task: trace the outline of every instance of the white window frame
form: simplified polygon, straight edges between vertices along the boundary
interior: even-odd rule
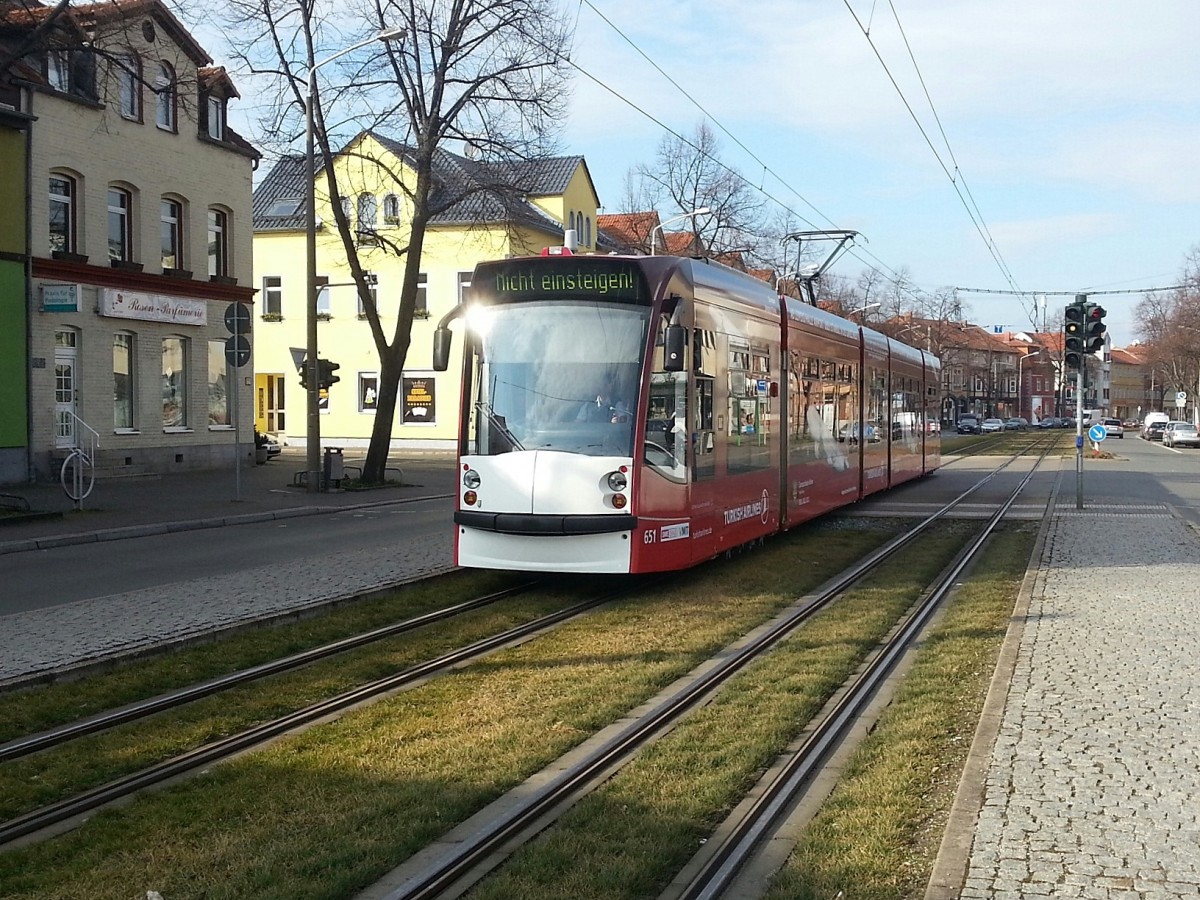
[[[75,200],[78,195],[78,184],[75,178],[65,174],[52,172],[49,177],[48,187],[49,217],[48,238],[50,251],[75,252],[76,242],[76,209]],[[54,229],[55,216],[54,212],[55,204],[59,204],[64,210],[65,227],[61,235],[62,246],[55,246],[57,233]],[[55,181],[61,182],[66,186],[64,194],[55,191]]]
[[[163,389],[163,413],[162,420],[164,433],[190,432],[188,385],[190,362],[189,338],[177,335],[170,335],[162,339],[163,364],[161,370]],[[178,373],[167,368],[167,343],[178,344],[180,351],[180,368]],[[180,411],[177,422],[168,422],[168,410],[170,401],[175,401]],[[177,388],[168,392],[168,383],[173,383]]]
[[[183,233],[184,207],[183,202],[164,196],[160,201],[161,265],[163,269],[185,269],[183,255]],[[168,238],[171,246],[167,246]],[[172,260],[168,266],[168,258]]]
[[[132,217],[133,198],[131,192],[124,188],[110,185],[107,190],[107,230],[108,260],[128,261],[132,259],[133,240]],[[114,216],[119,222],[121,245],[116,255],[113,251]],[[125,204],[114,204],[114,195]]]
[[[263,318],[277,318],[282,319],[282,301],[283,297],[282,282],[282,276],[273,275],[263,276],[262,285],[263,306],[261,314]]]
[[[230,273],[229,244],[228,234],[230,217],[225,211],[218,208],[209,208],[207,212],[208,252],[208,276],[226,276]]]
[[[167,131],[175,132],[177,128],[176,74],[174,70],[168,62],[160,60],[155,84],[156,100],[156,126]]]
[[[136,425],[137,399],[137,378],[136,353],[137,343],[136,334],[129,332],[115,332],[113,340],[114,419],[114,433],[123,434],[138,434]],[[126,379],[128,418],[124,421],[118,418],[119,378],[123,373]],[[118,356],[119,348],[123,349],[125,356],[124,362],[128,370],[124,373],[118,371]]]
[[[120,115],[127,120],[140,121],[142,113],[141,74],[140,58],[131,54],[119,58],[114,62],[117,68],[116,79]]]

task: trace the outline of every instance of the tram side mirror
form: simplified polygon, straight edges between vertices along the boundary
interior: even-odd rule
[[[449,328],[440,327],[435,330],[433,341],[433,367],[435,371],[447,371],[449,364],[450,353],[452,342],[452,333]]]
[[[686,328],[681,325],[668,325],[665,331],[664,364],[664,371],[677,372],[683,371],[686,345]]]

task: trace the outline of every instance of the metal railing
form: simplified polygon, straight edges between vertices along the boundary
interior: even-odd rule
[[[77,509],[82,509],[83,500],[87,498],[93,490],[95,482],[95,463],[99,442],[99,433],[73,412],[63,410],[63,414],[73,422],[74,445],[64,460],[60,472],[60,482],[68,497],[74,501]],[[81,430],[87,432],[87,447],[82,446],[80,438]]]

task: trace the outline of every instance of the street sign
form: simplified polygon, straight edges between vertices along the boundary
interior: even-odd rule
[[[1088,429],[1088,436],[1092,441],[1098,443],[1106,439],[1107,433],[1103,424],[1095,424]]]
[[[231,367],[240,368],[250,361],[251,349],[249,341],[244,335],[238,334],[228,338],[225,345],[225,355],[227,362]]]
[[[224,314],[224,322],[227,329],[231,334],[243,335],[251,333],[251,315],[247,306],[239,302],[229,303]]]
[[[1186,406],[1187,398],[1187,394],[1183,390],[1176,393],[1175,400],[1177,409],[1182,409]]]

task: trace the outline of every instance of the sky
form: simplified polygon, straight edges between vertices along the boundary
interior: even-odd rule
[[[1127,291],[1178,284],[1188,252],[1200,244],[1200,101],[1200,4],[1193,0],[1002,0],[570,0],[576,24],[572,110],[563,138],[564,151],[584,155],[606,212],[618,212],[629,167],[650,162],[666,128],[688,136],[706,119],[720,138],[720,159],[800,218],[799,229],[855,229],[862,237],[830,270],[853,280],[865,265],[906,273],[927,292],[947,287],[1028,292],[1028,296],[959,292],[967,317],[980,325],[1025,331],[1043,323],[1043,292]],[[1142,293],[1092,296],[1105,308],[1114,346],[1137,340],[1134,311]],[[1044,299],[1045,323],[1057,331],[1070,296],[1051,294]]]
[[[1133,314],[1143,289],[1178,284],[1188,252],[1200,245],[1200,52],[1200,2],[1193,0],[766,0],[561,0],[576,33],[570,113],[561,136],[560,151],[584,156],[605,212],[621,212],[625,175],[637,163],[650,163],[667,130],[688,136],[706,119],[720,141],[720,158],[765,194],[772,209],[791,209],[799,229],[851,229],[861,236],[830,271],[854,281],[865,266],[903,272],[922,291],[958,286],[966,318],[988,328],[1057,330],[1075,292],[1136,291],[1091,297],[1105,307],[1114,346],[1127,346],[1138,338]],[[219,42],[205,43],[221,65]],[[231,110],[231,123],[253,138]]]

